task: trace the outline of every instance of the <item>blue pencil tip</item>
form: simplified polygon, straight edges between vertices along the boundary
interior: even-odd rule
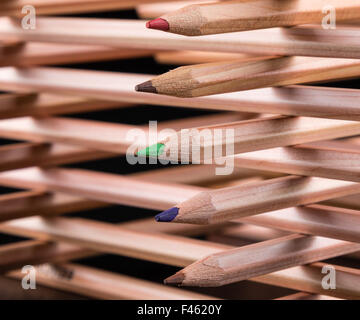
[[[172,208],[162,212],[155,216],[156,221],[161,222],[169,222],[173,221],[178,214],[179,210],[179,208],[175,207]]]

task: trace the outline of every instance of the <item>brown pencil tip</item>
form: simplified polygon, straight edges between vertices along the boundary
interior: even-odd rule
[[[146,24],[146,27],[150,29],[154,29],[158,30],[167,31],[169,30],[169,24],[166,20],[161,18],[157,18],[157,19],[150,21],[149,20]]]
[[[182,285],[183,280],[184,282],[185,277],[184,273],[181,271],[180,271],[175,274],[169,277],[164,280],[164,283],[168,285]]]
[[[135,90],[139,92],[156,93],[157,93],[157,91],[155,87],[152,84],[151,80],[147,81],[138,85],[136,85]]]

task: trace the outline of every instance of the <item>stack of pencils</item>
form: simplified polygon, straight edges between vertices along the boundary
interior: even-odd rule
[[[14,290],[24,278],[24,266],[35,268],[37,282],[43,288],[38,297],[112,299],[272,299],[293,300],[360,299],[360,199],[360,92],[356,83],[360,76],[360,2],[356,0],[236,0],[232,1],[70,0],[39,0],[34,6],[37,15],[35,29],[24,28],[22,10],[28,1],[10,0],[0,6],[0,156],[0,271],[4,297],[31,298]],[[147,121],[162,119],[157,125],[157,133],[168,130],[166,135],[153,141]],[[135,132],[143,132],[147,143],[134,143],[128,139]],[[166,161],[186,165],[152,166],[150,161]],[[139,162],[135,167],[127,162],[130,149]],[[105,18],[111,11],[116,16],[137,16],[141,19]],[[191,132],[187,150],[182,141],[184,131]],[[232,166],[226,174],[218,174],[219,166],[224,168]],[[164,73],[170,64],[183,66]],[[332,285],[331,271],[336,275],[336,289]],[[115,212],[116,219],[105,217],[107,212]],[[230,131],[232,136],[231,146],[226,138]],[[143,67],[155,74],[142,74]],[[123,261],[122,269],[113,261]]]

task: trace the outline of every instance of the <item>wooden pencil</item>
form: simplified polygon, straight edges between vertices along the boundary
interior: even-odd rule
[[[238,91],[242,91],[266,87],[274,87],[298,84],[322,82],[356,77],[360,75],[360,61],[351,59],[338,59],[303,57],[283,57],[257,61],[244,62],[239,60],[209,63],[180,67],[140,84],[135,87],[136,91],[167,95],[186,98],[205,96]]]
[[[39,240],[26,240],[28,241],[23,241],[0,246],[0,273],[3,274],[8,271],[24,267],[22,266],[35,263],[39,264],[47,262],[51,262],[55,263],[73,259],[74,258],[79,259],[81,256],[86,257],[90,252],[90,250],[83,250],[81,254],[78,247],[65,243],[46,242]]]
[[[360,151],[358,145],[351,143],[336,141],[320,141],[301,145],[298,145],[294,147],[276,148],[234,155],[234,165],[243,168],[247,168],[292,174],[312,176],[360,182]]]
[[[82,219],[75,219],[55,218],[47,220],[40,220],[36,218],[27,218],[2,225],[1,229],[11,233],[39,237],[49,236],[53,239],[62,240],[92,249],[121,254],[125,253],[129,256],[176,265],[185,265],[208,255],[218,252],[222,252],[230,247],[191,239],[184,241],[184,238],[166,235],[153,235],[123,230],[120,227],[98,222],[89,222]],[[261,251],[261,247],[268,247],[273,242],[285,243],[294,242],[299,243],[298,250],[293,250],[294,247],[283,247],[283,257],[287,257],[285,251],[292,251],[288,253],[298,257],[302,260],[292,260],[292,264],[299,264],[307,258],[312,257],[313,259],[320,258],[316,254],[319,247],[327,249],[321,251],[321,255],[337,256],[347,252],[354,252],[359,249],[357,244],[324,238],[294,235],[283,238],[264,242],[259,245]],[[265,259],[262,261],[267,268],[263,269],[264,274],[269,270],[276,265],[275,261],[269,264],[269,260]],[[251,267],[247,269],[247,276],[251,277],[253,268]],[[244,250],[252,250],[252,245],[241,248]],[[72,232],[73,228],[76,228],[77,232]],[[138,240],[133,242],[134,237]],[[91,240],[88,238],[91,233]],[[173,251],[172,248],[179,248]],[[264,256],[267,257],[271,252]],[[182,249],[179,253],[180,246]]]
[[[87,161],[106,158],[117,155],[109,152],[103,152],[79,147],[75,147],[70,145],[56,144],[26,143],[17,143],[8,145],[0,146],[0,171],[12,170],[17,169],[34,166],[50,166]]]
[[[0,121],[0,136],[12,139],[17,139],[21,138],[25,140],[39,142],[56,142],[64,144],[68,144],[79,145],[87,148],[104,151],[108,153],[116,153],[125,154],[129,147],[135,143],[126,137],[131,130],[142,130],[146,138],[149,133],[149,127],[110,123],[87,120],[50,117],[42,118],[35,118],[25,117]],[[182,120],[162,122],[158,124],[158,130],[167,129],[178,130],[182,128],[189,128],[195,126],[209,124],[216,124],[224,122],[230,122],[250,118],[246,115],[235,113],[230,114],[216,115],[194,117]],[[135,147],[141,147],[136,144]]]
[[[356,89],[333,88],[309,86],[292,86],[272,88],[265,88],[190,99],[159,95],[151,95],[134,91],[135,85],[148,80],[152,76],[148,75],[66,69],[58,68],[46,68],[42,67],[22,69],[8,67],[0,69],[0,89],[20,89],[46,91],[89,97],[99,100],[106,100],[110,103],[119,102],[196,108],[214,110],[224,110],[242,112],[270,113],[351,120],[360,120],[360,108],[358,102],[360,91]],[[18,110],[13,107],[12,112]],[[69,106],[66,112],[71,111]]]
[[[144,27],[145,21],[105,19],[38,17],[36,29],[30,31],[22,29],[21,24],[14,23],[10,18],[0,18],[0,37],[8,36],[27,41],[66,43],[78,44],[99,45],[130,49],[163,50],[198,50],[202,51],[244,53],[265,55],[311,56],[360,59],[360,46],[358,40],[360,31],[359,27],[338,27],[330,32],[319,26],[304,26],[286,29],[282,28],[277,28],[204,36],[200,38],[182,36],[154,30],[146,30]]]
[[[213,52],[191,51],[166,51],[164,52],[160,52],[155,54],[155,59],[158,63],[167,64],[176,64],[180,65],[197,64],[215,62],[220,62],[232,60],[240,60],[244,62],[262,60],[273,58],[274,57],[269,56],[253,55],[237,53],[227,53]]]
[[[244,186],[239,186],[202,192],[184,202],[178,204],[156,216],[157,221],[164,222],[175,222],[201,224],[206,224],[217,223],[243,217],[299,205],[303,205],[343,196],[348,192],[354,194],[359,192],[360,184],[354,183],[313,177],[309,178],[294,176],[287,176],[249,184]]]
[[[0,225],[0,229],[4,232],[38,238],[54,239],[83,245],[84,247],[109,252],[116,253],[143,259],[184,267],[208,255],[235,248],[231,246],[222,245],[205,241],[161,234],[160,235],[127,231],[122,228],[107,223],[91,222],[81,219],[72,219],[60,218],[45,220],[37,218],[27,218]],[[313,274],[308,266],[302,266],[299,272],[294,272],[294,277],[291,276],[292,268],[250,279],[253,281],[265,283],[267,281],[272,284],[314,293],[325,293],[320,280],[318,286],[311,285],[322,273]],[[334,290],[326,293],[340,297],[358,296],[359,292],[357,284],[358,278],[354,273],[346,272],[343,277],[339,277],[337,285],[343,290]],[[85,240],[91,234],[91,239]],[[137,241],[132,241],[134,236]],[[339,242],[345,245],[346,242]],[[350,277],[351,281],[347,281]]]
[[[311,294],[303,292],[299,292],[297,293],[275,299],[273,300],[342,300],[341,298],[331,297],[331,296],[315,294]]]
[[[194,1],[188,0],[184,0],[186,1],[167,1],[163,3],[140,4],[136,6],[136,11],[138,15],[141,19],[151,19],[172,11],[178,10],[188,5],[195,4],[204,3],[208,3],[212,1],[206,0],[198,0]]]
[[[132,105],[128,103],[113,102],[115,101],[90,99],[82,97],[32,92],[28,93],[20,92],[15,93],[5,93],[0,95],[0,119],[8,119],[16,117],[33,116],[45,116],[61,114],[70,114],[74,113],[98,110],[103,110],[115,108],[129,107]]]
[[[291,177],[277,178],[225,189],[211,190],[199,187],[142,180],[140,176],[127,177],[81,170],[67,169],[53,169],[41,170],[34,168],[16,170],[0,174],[0,183],[7,186],[32,188],[37,187],[68,193],[73,196],[80,196],[95,200],[160,210],[167,208],[175,203],[194,201],[192,197],[203,197],[208,194],[233,192],[238,191],[231,203],[234,208],[234,214],[230,216],[229,211],[220,217],[222,221],[239,218],[258,213],[272,211],[293,206],[312,203],[349,194],[356,193],[357,184],[340,181],[317,178]],[[358,239],[359,235],[356,230],[357,212],[325,207],[310,207],[305,209],[288,209],[283,217],[282,211],[247,218],[248,222],[264,226],[276,227],[275,223],[283,230],[326,236],[342,239]],[[200,222],[207,223],[210,215],[215,215],[223,208],[219,208],[218,212],[206,211]],[[175,221],[188,222],[186,216]],[[221,222],[211,216],[212,222]],[[261,194],[261,200],[253,196]],[[339,221],[333,226],[330,221]],[[163,191],[167,194],[166,198],[162,197]],[[327,218],[332,216],[332,220]]]
[[[359,133],[359,122],[355,122],[325,119],[320,119],[301,117],[291,117],[273,116],[236,122],[196,128],[180,130],[175,134],[171,134],[167,137],[144,149],[139,148],[138,154],[143,156],[156,157],[173,161],[180,161],[190,163],[208,163],[217,158],[253,151],[317,141],[355,135]],[[0,123],[0,135],[4,134],[6,127]]]
[[[298,265],[306,264],[329,258],[343,253],[348,253],[355,252],[360,249],[360,244],[335,240],[327,238],[317,237],[312,237],[295,234],[280,238],[225,251],[210,255],[188,266],[165,280],[165,284],[174,284],[182,286],[191,286],[210,287],[221,286],[266,274]]]
[[[33,190],[18,192],[2,195],[0,197],[1,208],[0,217],[0,222],[37,215],[54,216],[72,212],[76,212],[93,209],[106,206],[107,205],[99,201],[90,200],[70,195],[58,193],[49,193],[39,190]]]
[[[68,263],[60,263],[54,264],[46,264],[36,267],[37,280],[40,284],[54,288],[80,294],[95,299],[106,299],[117,300],[121,299],[132,300],[136,300],[140,298],[143,300],[216,300],[216,298],[209,295],[202,294],[176,288],[166,287],[151,281],[141,280],[141,279],[76,264]],[[7,273],[8,277],[20,279],[24,276],[17,270]]]
[[[187,6],[181,9],[164,15],[157,19],[148,22],[146,26],[150,28],[188,36],[196,36],[241,31],[279,27],[286,27],[309,23],[319,24],[323,23],[330,6],[336,13],[336,21],[356,19],[360,17],[360,6],[357,0],[344,1],[338,0],[314,0],[309,7],[308,0],[289,0],[281,2],[275,2],[271,0],[252,0],[248,1],[235,0],[229,1],[201,4],[195,4]]]
[[[334,269],[336,273],[336,290],[325,290],[322,285],[322,280],[324,276],[322,272],[323,267],[330,266],[326,263],[314,263],[307,266],[300,266],[283,270],[266,275],[254,278],[254,281],[271,285],[275,285],[277,284],[283,287],[315,293],[327,295],[329,294],[332,296],[344,299],[353,299],[358,300],[360,299],[359,284],[360,279],[359,277],[359,269],[335,265],[331,265]]]
[[[77,13],[99,12],[104,11],[134,8],[138,4],[155,2],[168,1],[166,0],[37,0],[35,4],[36,10],[36,14],[41,15],[63,14],[70,13],[70,14]],[[26,0],[15,0],[11,1],[7,1],[1,5],[0,15],[23,17],[21,9],[25,6],[29,4]]]
[[[107,46],[85,45],[54,43],[28,42],[18,46],[10,50],[7,46],[2,52],[0,64],[1,67],[6,66],[17,66],[26,67],[40,65],[52,65],[69,64],[91,62],[133,58],[151,56],[154,52],[150,50],[138,50],[134,49],[130,50],[115,48]]]

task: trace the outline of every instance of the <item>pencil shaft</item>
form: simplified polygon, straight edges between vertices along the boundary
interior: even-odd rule
[[[312,237],[294,234],[280,238],[225,251],[211,255],[190,265],[178,273],[179,277],[182,277],[181,285],[192,286],[219,286],[240,281],[295,266],[314,262],[321,259],[325,259],[346,253],[356,252],[360,248],[360,244],[319,237]]]
[[[360,108],[358,102],[360,98],[359,90],[353,89],[332,88],[309,86],[293,86],[274,88],[265,88],[190,99],[134,92],[135,85],[149,79],[153,75],[143,75],[107,72],[38,67],[25,70],[10,68],[0,68],[0,89],[21,89],[47,91],[90,97],[103,100],[102,104],[97,102],[93,109],[112,104],[115,108],[116,102],[161,105],[243,112],[269,113],[353,120],[360,120]],[[51,114],[51,109],[61,114],[62,107],[67,112],[74,110],[89,110],[96,103],[92,100],[86,102],[86,98],[60,96],[52,98],[39,95],[39,99],[45,103],[54,104],[54,109],[40,108],[13,108],[8,107],[6,117],[11,112],[17,114],[15,110],[19,110],[20,115],[27,115],[25,111],[37,114]],[[67,99],[71,100],[84,99],[83,103],[66,105],[61,101]],[[55,105],[58,99],[59,106]]]
[[[8,18],[0,18],[0,36],[10,36],[27,41],[50,42],[95,45],[103,45],[113,47],[130,49],[163,50],[191,50],[246,53],[265,55],[313,56],[341,58],[360,58],[359,27],[338,27],[331,31],[314,26],[308,27],[298,27],[286,29],[278,28],[205,36],[200,38],[186,37],[153,30],[145,30],[143,21],[96,19],[66,18],[52,18],[38,17],[36,29],[30,31],[21,29],[21,24]]]
[[[166,1],[164,0],[95,0],[36,0],[36,14],[43,15],[73,13],[82,13],[102,11],[125,9],[130,9],[138,5],[136,4]],[[29,3],[25,0],[14,0],[12,1],[8,1],[4,4],[0,10],[0,15],[6,15],[19,17],[23,17],[21,9]]]
[[[338,59],[303,57],[284,57],[264,60],[245,62],[242,60],[227,61],[202,64],[177,68],[166,73],[151,79],[151,84],[154,89],[154,93],[180,97],[197,97],[239,91],[243,91],[266,87],[272,87],[337,80],[356,77],[360,75],[360,64],[358,60],[350,59]],[[137,90],[142,91],[142,84],[139,84]]]
[[[62,263],[54,265],[48,264],[36,267],[37,280],[40,284],[58,289],[77,293],[89,297],[97,299],[119,299],[136,300],[140,298],[146,300],[216,300],[212,296],[188,291],[176,288],[165,287],[151,281],[147,281],[128,276],[70,263]],[[10,272],[6,275],[16,279],[20,279],[24,276],[17,270]]]
[[[169,25],[169,31],[174,33],[191,36],[261,29],[276,27],[294,26],[296,25],[314,23],[319,24],[324,23],[327,28],[330,23],[326,18],[329,13],[330,9],[336,12],[336,21],[355,19],[360,17],[360,4],[355,0],[345,1],[337,0],[314,0],[311,4],[306,0],[289,0],[280,2],[268,0],[253,0],[251,1],[229,1],[204,4],[194,4],[164,15],[161,18],[166,20]]]

